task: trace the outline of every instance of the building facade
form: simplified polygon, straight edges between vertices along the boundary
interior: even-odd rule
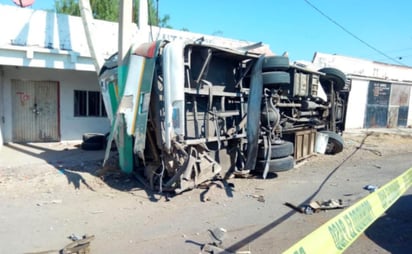
[[[347,76],[351,85],[351,90],[349,98],[347,113],[346,124],[346,129],[363,128],[388,128],[407,127],[412,126],[412,94],[411,90],[412,84],[412,68],[405,66],[387,64],[349,57],[322,53],[315,53],[313,61],[313,64],[319,68],[328,67],[335,67],[343,71]]]
[[[81,19],[51,12],[33,10],[4,5],[0,5],[0,22],[3,24],[0,29],[0,144],[11,142],[42,142],[68,140],[79,140],[84,132],[107,132],[110,126],[101,99],[95,68],[89,52]],[[109,22],[97,21],[99,30],[109,33],[117,33],[117,25]],[[106,41],[103,53],[108,56],[113,53],[117,47],[116,40]]]
[[[94,63],[90,53],[83,24],[81,18],[39,10],[26,9],[0,4],[0,35],[0,146],[8,142],[41,142],[71,140],[80,140],[83,133],[90,132],[107,133],[111,127],[100,97],[99,86]],[[106,59],[118,50],[118,27],[117,23],[98,20],[94,20],[92,26],[95,50],[101,59]],[[162,28],[151,27],[149,37],[166,40],[185,39],[193,40],[199,39],[207,43],[217,43],[222,46],[233,47],[242,47],[252,44],[248,42]],[[132,30],[131,43],[139,40],[137,27],[133,26]],[[271,53],[267,45],[258,49],[267,53]]]
[[[81,18],[50,12],[0,5],[0,34],[0,146],[8,142],[41,142],[71,140],[80,140],[83,133],[90,132],[106,133],[111,128],[101,99],[95,65],[90,53]],[[342,56],[320,53],[315,53],[312,64],[317,68],[335,67],[346,73],[351,83],[351,91],[347,113],[346,128],[397,127],[412,126],[412,91],[412,68],[375,62]],[[96,51],[100,57],[107,58],[117,51],[118,33],[117,23],[95,20],[92,25]],[[183,39],[195,40],[200,39],[206,43],[212,43],[227,47],[243,47],[252,44],[248,42],[162,28],[151,27],[149,37],[168,40]],[[273,53],[264,45],[255,51],[269,55]],[[137,27],[133,27],[131,41],[139,40]]]

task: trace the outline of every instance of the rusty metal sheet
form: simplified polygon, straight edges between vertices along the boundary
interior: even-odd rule
[[[398,120],[399,106],[389,106],[388,115],[388,123],[387,127],[390,128],[396,128],[398,125]]]
[[[366,115],[365,119],[365,123],[364,127],[367,128],[378,128],[380,127],[385,128],[387,127],[388,113],[388,106],[367,105]]]
[[[408,118],[409,106],[401,106],[399,107],[398,118],[398,127],[405,127],[407,126]]]
[[[390,100],[389,104],[393,106],[407,106],[409,105],[410,91],[411,90],[410,86],[402,85],[392,84]]]
[[[391,91],[391,84],[387,83],[375,82],[371,81],[369,85],[368,98],[368,104],[371,105],[377,105],[386,106],[389,104],[389,100]]]
[[[388,121],[388,112],[389,102],[391,90],[391,84],[371,81],[369,85],[368,93],[368,97],[364,127],[367,128],[387,127]]]

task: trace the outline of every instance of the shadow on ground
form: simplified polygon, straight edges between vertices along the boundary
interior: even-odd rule
[[[9,175],[23,175],[27,178],[31,178],[41,173],[37,168],[41,168],[44,165],[52,166],[60,173],[66,176],[68,185],[73,186],[75,189],[86,188],[94,192],[93,186],[88,183],[86,178],[83,173],[89,174],[95,177],[99,177],[96,173],[101,167],[104,156],[104,150],[90,151],[82,150],[79,143],[74,143],[66,144],[60,143],[8,143],[2,149],[0,155],[0,169],[4,172],[8,171]],[[131,175],[122,174],[119,170],[118,172],[109,174],[103,179],[106,184],[112,188],[122,191],[128,191],[138,188],[145,188]]]
[[[157,202],[163,199],[167,200],[176,194],[168,192],[151,191],[142,177],[135,174],[127,174],[120,171],[117,165],[117,151],[112,151],[111,158],[108,162],[109,166],[102,170],[102,164],[104,157],[105,150],[82,150],[79,143],[73,143],[67,144],[56,142],[54,143],[9,143],[2,148],[0,155],[0,168],[3,172],[9,171],[5,174],[14,175],[20,174],[20,178],[27,179],[33,178],[42,171],[38,169],[46,165],[51,166],[67,178],[67,184],[77,189],[85,188],[91,191],[95,191],[92,184],[88,183],[85,173],[102,180],[109,187],[121,191],[144,190],[149,200],[153,202]],[[229,197],[233,197],[231,184],[221,179],[219,182],[225,190]],[[199,197],[203,200],[203,196]],[[203,195],[207,192],[206,190]]]
[[[292,216],[298,212],[295,210],[291,210],[277,219],[253,233],[228,247],[226,249],[230,251],[238,251],[242,248],[247,246],[249,244],[262,236],[287,220]],[[323,187],[336,172],[362,148],[365,143],[366,139],[372,134],[368,132],[363,138],[359,145],[338,165],[332,170],[330,172],[325,178],[314,193],[310,195],[300,204],[296,207],[301,207],[306,204],[307,204],[314,199]]]
[[[403,196],[388,209],[384,216],[381,217],[372,224],[364,233],[375,243],[390,253],[397,254],[410,253],[412,246],[412,195],[406,195],[408,196]]]

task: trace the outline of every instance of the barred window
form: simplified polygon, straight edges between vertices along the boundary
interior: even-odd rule
[[[103,102],[102,97],[100,92],[96,91],[92,91],[74,90],[74,117],[106,117],[107,115]]]

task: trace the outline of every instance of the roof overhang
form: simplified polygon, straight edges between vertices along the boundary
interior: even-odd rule
[[[5,65],[27,67],[52,68],[53,69],[63,69],[87,71],[95,71],[92,59],[88,56],[83,56],[76,52],[54,49],[38,48],[19,46],[13,46],[8,46],[0,47],[0,65]]]

